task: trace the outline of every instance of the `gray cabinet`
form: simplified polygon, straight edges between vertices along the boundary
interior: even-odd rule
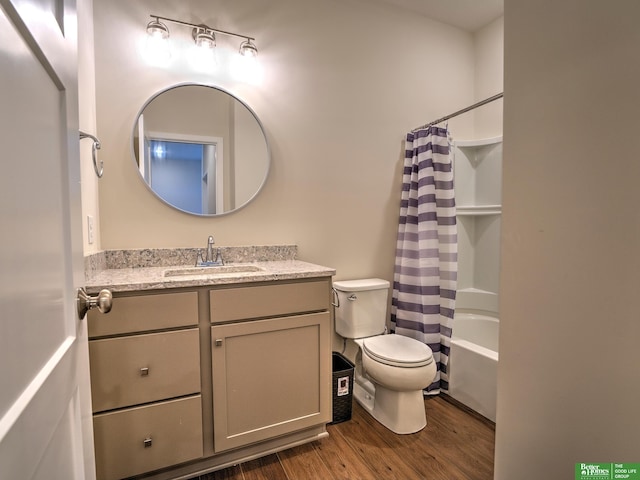
[[[231,463],[236,463],[326,435],[325,424],[331,421],[331,278],[323,278],[224,285],[182,289],[115,293],[111,314],[102,317],[91,310],[88,315],[89,343],[97,480],[113,480],[144,474],[145,478],[161,480],[184,477]]]
[[[203,457],[199,336],[196,292],[158,294],[115,297],[112,312],[106,317],[91,311],[88,315],[90,338],[89,347],[97,479],[102,480],[120,479]]]

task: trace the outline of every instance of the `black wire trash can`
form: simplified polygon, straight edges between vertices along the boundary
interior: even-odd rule
[[[354,365],[346,358],[338,352],[333,352],[332,357],[332,374],[333,416],[331,424],[343,422],[351,419],[352,413],[353,384],[354,380]]]

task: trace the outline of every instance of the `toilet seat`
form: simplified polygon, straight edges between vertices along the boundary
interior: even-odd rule
[[[431,349],[426,345],[419,341],[412,338],[394,334],[388,335],[380,335],[373,337],[365,338],[362,343],[362,349],[369,357],[378,362],[387,365],[406,368],[412,368],[425,366],[430,364],[434,361]]]

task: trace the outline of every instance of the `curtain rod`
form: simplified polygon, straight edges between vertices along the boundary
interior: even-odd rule
[[[416,128],[411,131],[415,132],[422,129],[428,128],[429,126],[437,124],[462,114],[499,99],[503,97],[504,93],[502,92],[470,106],[438,119]]]

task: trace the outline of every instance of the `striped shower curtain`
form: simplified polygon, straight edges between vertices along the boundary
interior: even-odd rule
[[[448,380],[447,369],[456,292],[457,266],[457,232],[451,151],[448,130],[434,126],[407,134],[403,175],[403,183],[395,265],[391,315],[392,325],[396,333],[414,338],[428,345],[431,349],[438,368],[436,379],[425,391],[429,394],[436,394],[441,391],[448,391]]]

